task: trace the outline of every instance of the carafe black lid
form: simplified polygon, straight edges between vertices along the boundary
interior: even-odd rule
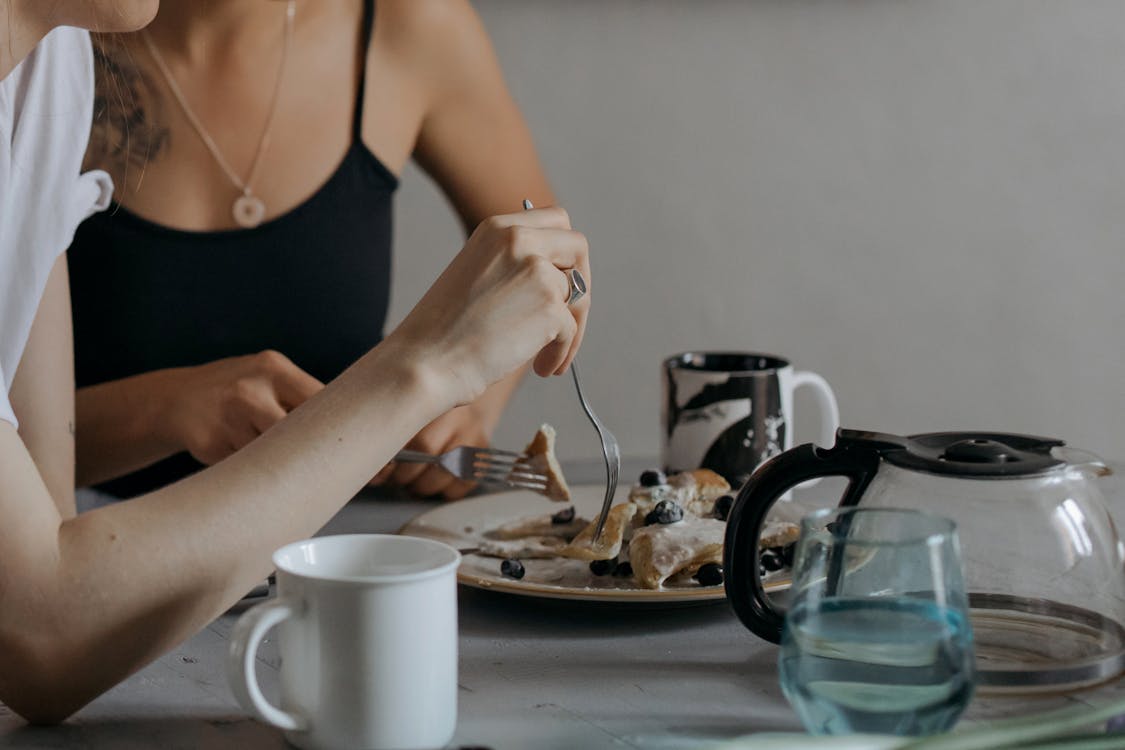
[[[872,446],[890,463],[902,468],[943,475],[986,478],[1017,477],[1043,473],[1066,463],[1051,453],[1053,448],[1065,445],[1064,441],[1051,438],[1005,433],[979,432],[945,432],[921,434],[903,437],[878,433],[842,429],[837,432],[839,446],[850,444]]]

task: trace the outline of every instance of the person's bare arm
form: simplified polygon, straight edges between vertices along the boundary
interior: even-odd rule
[[[211,465],[240,449],[274,425],[288,413],[323,388],[322,384],[276,350],[216,360],[199,366],[162,369],[79,389],[77,393],[77,479],[79,486],[91,485],[134,471],[173,454],[186,451],[203,464]]]
[[[535,370],[544,376],[566,366],[579,324],[565,305],[566,280],[558,270],[585,258],[583,237],[567,229],[565,213],[555,210],[501,217],[484,223],[411,314],[384,342],[260,438],[217,465],[149,495],[65,519],[22,440],[11,425],[0,420],[0,672],[0,700],[30,721],[56,722],[189,635],[232,604],[270,569],[269,555],[276,547],[314,533],[370,477],[370,466],[383,464],[419,427],[450,407],[470,401],[537,351]],[[44,334],[67,336],[68,318],[51,315],[55,327]],[[39,415],[25,412],[20,418],[35,422]]]
[[[61,255],[52,268],[18,368],[15,372],[9,398],[20,425],[19,436],[52,498],[61,517],[69,518],[75,515],[75,474],[73,346],[69,289],[65,255]]]
[[[170,435],[159,427],[169,394],[162,372],[143,374],[77,389],[75,400],[76,412],[76,484],[80,487],[96,484],[140,469],[176,453],[181,449]]]

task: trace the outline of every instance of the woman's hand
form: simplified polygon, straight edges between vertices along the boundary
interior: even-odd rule
[[[204,464],[214,464],[240,449],[281,420],[285,415],[323,388],[323,384],[302,370],[282,354],[275,351],[264,351],[260,353],[218,360],[204,365],[166,370],[165,397],[169,405],[163,428],[176,444]]]
[[[533,368],[538,375],[563,374],[575,355],[587,319],[588,297],[568,308],[569,284],[564,270],[578,267],[589,282],[588,247],[584,235],[571,229],[568,216],[562,208],[545,208],[488,218],[478,226],[461,251],[399,327],[387,337],[389,345],[420,355],[431,371],[450,387],[454,405],[465,404],[479,396],[487,387],[533,358]]]
[[[486,421],[474,402],[448,411],[423,428],[404,448],[437,455],[459,446],[490,447],[491,437],[485,425]],[[388,484],[401,487],[417,497],[441,497],[448,500],[461,499],[474,487],[474,483],[458,479],[438,465],[415,463],[392,463],[382,469],[372,482],[373,486]]]

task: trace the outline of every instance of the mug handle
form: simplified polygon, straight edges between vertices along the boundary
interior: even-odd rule
[[[834,393],[824,378],[815,372],[807,371],[796,371],[793,375],[793,391],[803,386],[811,387],[818,404],[821,415],[821,434],[817,444],[822,447],[831,447],[835,441],[836,432],[840,425],[840,417],[837,403]]]
[[[256,656],[260,643],[269,629],[289,618],[297,615],[300,609],[297,603],[285,598],[277,598],[251,608],[240,617],[231,633],[227,664],[227,677],[238,703],[260,721],[288,731],[304,731],[309,724],[305,718],[282,710],[269,703],[263,695],[257,680],[255,668]]]

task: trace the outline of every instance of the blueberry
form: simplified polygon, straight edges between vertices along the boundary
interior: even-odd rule
[[[716,499],[713,508],[713,514],[715,518],[722,521],[726,521],[728,517],[734,501],[734,498],[730,495],[723,495]]]
[[[664,473],[657,469],[650,469],[642,472],[639,478],[639,485],[646,487],[651,487],[661,485],[666,483],[667,479]]]
[[[574,506],[569,506],[551,516],[551,523],[554,525],[558,525],[567,524],[573,521],[575,517],[575,510]]]
[[[612,574],[615,577],[625,578],[633,575],[633,570],[631,563],[627,562],[622,562],[617,565]]]
[[[656,522],[662,524],[669,524],[677,522],[683,519],[683,509],[673,501],[666,500],[658,503],[655,507],[651,514]]]
[[[605,560],[595,560],[591,562],[589,566],[592,573],[596,576],[604,576],[613,573],[617,566],[616,559],[609,559]]]
[[[791,543],[779,548],[781,558],[785,566],[792,567],[794,560],[796,543]]]
[[[699,568],[694,577],[702,586],[717,586],[723,584],[724,578],[722,566],[716,563],[707,563]]]
[[[771,548],[760,551],[760,566],[768,572],[774,572],[780,570],[784,567],[784,563],[779,553],[774,548]]]
[[[501,571],[502,575],[518,580],[523,578],[525,574],[525,570],[524,565],[517,559],[512,558],[503,560],[501,564]]]

